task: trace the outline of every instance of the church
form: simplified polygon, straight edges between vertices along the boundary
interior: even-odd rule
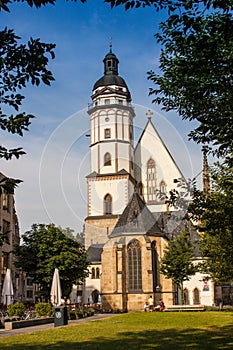
[[[94,83],[92,94],[92,104],[87,108],[90,120],[90,171],[86,178],[87,182],[87,215],[84,226],[85,244],[90,264],[90,275],[85,281],[83,296],[83,303],[101,303],[104,310],[117,310],[121,311],[142,310],[145,303],[152,294],[155,305],[161,297],[166,305],[172,305],[179,302],[179,294],[171,280],[165,278],[159,271],[160,262],[170,238],[181,233],[185,226],[183,219],[184,215],[183,211],[171,210],[166,200],[166,194],[176,187],[176,180],[183,177],[182,173],[157,131],[151,119],[151,111],[147,112],[148,120],[136,145],[134,138],[134,123],[135,113],[131,98],[131,94],[125,81],[119,74],[119,62],[110,45],[110,50],[104,58],[104,75]],[[199,294],[199,303],[201,303],[201,281],[199,275],[196,288]],[[191,288],[196,287],[191,284]]]

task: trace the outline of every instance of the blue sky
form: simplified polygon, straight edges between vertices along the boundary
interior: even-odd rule
[[[166,113],[151,103],[152,99],[148,93],[153,84],[147,80],[147,71],[151,70],[158,71],[160,48],[154,37],[163,16],[157,13],[151,8],[126,11],[121,7],[111,10],[109,5],[100,0],[88,0],[86,4],[68,2],[59,0],[55,6],[49,5],[39,9],[31,8],[25,4],[17,3],[10,6],[10,13],[1,13],[2,27],[14,28],[15,32],[26,42],[30,37],[39,38],[45,42],[56,43],[56,58],[48,64],[56,79],[52,86],[28,87],[23,91],[26,97],[22,109],[37,116],[33,121],[29,131],[23,138],[1,133],[2,144],[9,146],[22,146],[28,154],[19,160],[1,161],[1,171],[10,177],[19,178],[24,181],[16,191],[16,209],[19,217],[21,233],[29,229],[33,223],[47,223],[52,222],[63,227],[71,227],[77,232],[82,229],[83,219],[87,216],[86,201],[86,184],[85,177],[89,171],[89,139],[84,135],[88,134],[89,121],[86,109],[91,100],[93,84],[103,75],[103,58],[109,50],[110,37],[112,38],[113,50],[120,62],[119,73],[126,81],[131,92],[133,103],[137,105],[135,118],[136,136],[140,134],[147,121],[146,113],[147,109],[153,110],[154,114],[152,119],[157,129],[185,176],[191,178],[201,171],[202,163],[200,147],[188,141],[187,135],[192,126],[189,122],[182,121],[174,112]]]

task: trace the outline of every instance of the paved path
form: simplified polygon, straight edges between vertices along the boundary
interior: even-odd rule
[[[0,338],[7,336],[12,336],[20,334],[33,333],[31,332],[46,330],[54,328],[54,323],[49,323],[51,324],[47,324],[41,325],[28,327],[10,330],[0,329]],[[92,321],[99,320],[111,317],[117,316],[119,314],[97,314],[95,315],[90,317],[86,317],[82,319],[73,320],[69,320],[68,322],[68,326],[71,325],[89,322]]]

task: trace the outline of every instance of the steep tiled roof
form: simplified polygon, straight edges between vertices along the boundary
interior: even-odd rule
[[[101,256],[103,249],[103,244],[92,244],[87,250],[87,261],[90,262],[101,262]]]
[[[162,233],[156,222],[155,218],[148,208],[143,200],[138,193],[135,192],[132,196],[129,202],[118,221],[109,238],[130,234],[135,234],[135,233],[156,235],[160,236]]]

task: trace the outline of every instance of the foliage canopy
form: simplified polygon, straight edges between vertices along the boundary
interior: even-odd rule
[[[62,231],[62,229],[52,224],[33,224],[30,230],[22,235],[22,246],[16,247],[14,252],[17,259],[16,266],[26,272],[40,285],[40,293],[49,299],[52,280],[55,268],[59,268],[59,274],[61,282],[62,294],[68,296],[73,285],[87,276],[87,269],[88,265],[86,257],[86,251],[78,242],[65,235]]]
[[[195,266],[193,260],[195,256],[194,252],[195,248],[194,243],[191,242],[190,237],[190,233],[186,230],[184,230],[179,237],[174,238],[169,241],[168,248],[165,249],[163,259],[162,257],[161,262],[160,271],[164,274],[166,278],[170,278],[177,285],[183,290],[183,281],[188,280],[192,277],[191,276],[195,274],[197,270],[197,266]]]

